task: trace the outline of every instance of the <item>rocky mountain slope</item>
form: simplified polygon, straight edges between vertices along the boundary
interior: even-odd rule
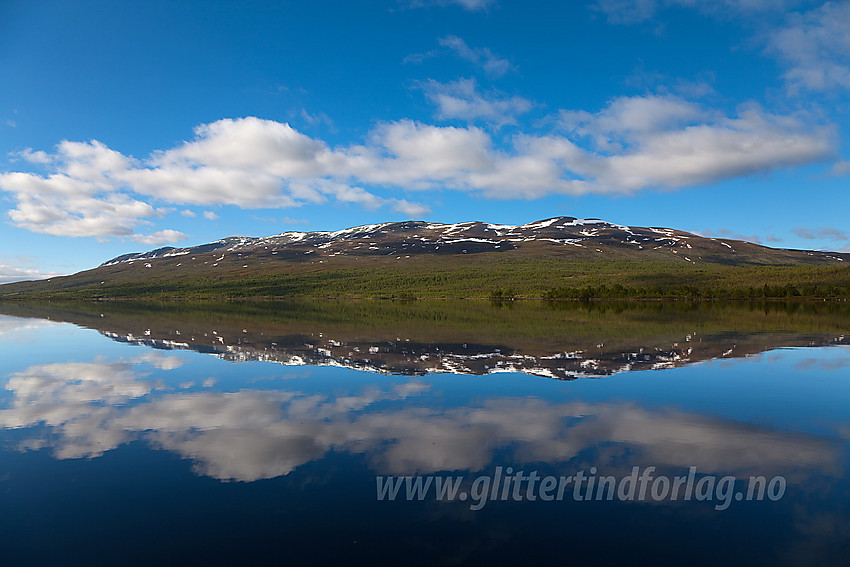
[[[809,286],[808,295],[821,297],[850,294],[850,254],[817,251],[776,249],[738,240],[710,238],[670,228],[625,226],[594,219],[558,217],[517,226],[470,222],[447,224],[412,221],[360,226],[337,231],[289,232],[267,237],[231,237],[194,247],[164,248],[119,256],[93,269],[69,276],[0,286],[0,298],[24,296],[90,298],[189,297],[486,297],[494,288],[514,290],[527,297],[543,297],[553,288],[618,284],[628,288],[630,296],[647,297],[682,288],[698,294],[702,288],[741,290],[784,283]]]
[[[462,254],[503,253],[520,250],[562,255],[587,256],[606,252],[632,256],[677,254],[672,259],[688,262],[745,263],[835,263],[850,260],[850,254],[774,249],[742,241],[708,238],[675,229],[631,227],[609,223],[598,219],[578,219],[571,217],[556,217],[517,226],[472,222],[445,224],[415,221],[359,226],[338,231],[290,232],[260,238],[232,237],[199,246],[186,248],[163,248],[144,253],[127,254],[104,263],[100,267],[139,263],[154,265],[154,261],[180,263],[201,261],[213,267],[236,261],[241,257],[254,256],[274,260],[293,260],[301,262],[328,261],[337,256],[395,256],[399,259],[425,254],[454,255]]]

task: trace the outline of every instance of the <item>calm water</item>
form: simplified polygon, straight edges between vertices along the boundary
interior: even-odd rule
[[[115,304],[0,305],[0,561],[4,565],[296,564],[433,565],[552,563],[687,565],[847,565],[850,561],[850,484],[847,477],[850,420],[850,307],[840,304],[592,304],[404,302],[296,302],[273,304]],[[591,492],[586,481],[576,489],[577,475],[612,478],[615,489]],[[760,500],[745,497],[751,475],[773,483]],[[437,498],[435,485],[460,478],[455,498]],[[396,498],[378,498],[379,483],[401,482]],[[430,485],[422,498],[407,499],[405,482]],[[628,491],[646,473],[644,498]],[[505,477],[521,471],[527,477],[506,487]],[[529,490],[531,471],[541,480]],[[558,485],[543,491],[546,476]],[[681,476],[677,499],[671,485]]]

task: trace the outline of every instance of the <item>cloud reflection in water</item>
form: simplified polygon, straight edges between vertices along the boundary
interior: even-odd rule
[[[40,364],[10,375],[5,388],[13,393],[9,409],[0,410],[0,428],[32,430],[32,435],[18,445],[21,450],[49,448],[57,459],[95,457],[137,438],[193,461],[196,473],[223,480],[252,481],[286,475],[300,465],[324,457],[330,450],[364,455],[373,468],[381,474],[422,474],[445,470],[482,471],[493,465],[497,452],[507,451],[516,462],[564,463],[589,451],[595,451],[594,465],[614,469],[640,463],[677,468],[695,466],[702,472],[753,474],[838,473],[840,448],[836,440],[673,410],[650,410],[633,403],[554,402],[532,397],[494,397],[465,406],[435,407],[426,395],[432,387],[423,379],[363,386],[359,393],[333,396],[288,390],[260,390],[179,392],[150,377],[152,370],[167,372],[181,366],[181,359],[153,352],[129,361]]]

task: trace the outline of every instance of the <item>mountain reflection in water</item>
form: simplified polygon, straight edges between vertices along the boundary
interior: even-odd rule
[[[178,304],[158,303],[0,304],[0,313],[65,321],[97,330],[114,340],[162,349],[186,349],[215,355],[230,361],[270,361],[290,365],[331,365],[384,373],[418,375],[444,373],[483,375],[498,372],[518,372],[560,379],[605,376],[626,371],[675,367],[711,359],[741,357],[779,347],[850,344],[850,306],[842,303],[809,304],[799,303],[645,303],[515,302],[499,304],[471,301],[296,301],[264,303],[256,302]]]

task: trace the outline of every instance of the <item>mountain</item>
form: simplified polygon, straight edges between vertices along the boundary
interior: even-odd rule
[[[571,217],[556,217],[517,226],[472,222],[446,224],[412,221],[359,226],[334,232],[289,232],[262,238],[232,237],[199,246],[186,248],[162,248],[145,253],[127,254],[103,263],[100,267],[190,256],[189,261],[207,263],[212,256],[216,256],[213,267],[229,264],[238,264],[241,257],[249,257],[306,262],[328,261],[337,256],[394,256],[399,259],[425,254],[454,255],[460,254],[505,253],[517,250],[541,252],[545,255],[592,257],[601,252],[620,253],[628,256],[677,254],[674,260],[687,262],[776,264],[789,262],[819,264],[850,260],[850,254],[774,249],[742,241],[708,238],[675,229],[631,227],[609,223],[598,219],[578,219]]]
[[[506,292],[540,296],[552,289],[616,284],[651,294],[683,286],[733,289],[782,283],[797,286],[850,287],[850,254],[771,248],[738,240],[710,238],[670,228],[624,226],[595,219],[557,217],[517,226],[470,222],[447,224],[412,221],[359,226],[338,231],[289,232],[267,237],[231,237],[195,247],[165,248],[119,256],[95,268],[70,276],[0,286],[0,297],[40,294],[55,297],[231,297],[258,296],[385,297],[426,296],[485,297],[500,286],[511,287]]]

